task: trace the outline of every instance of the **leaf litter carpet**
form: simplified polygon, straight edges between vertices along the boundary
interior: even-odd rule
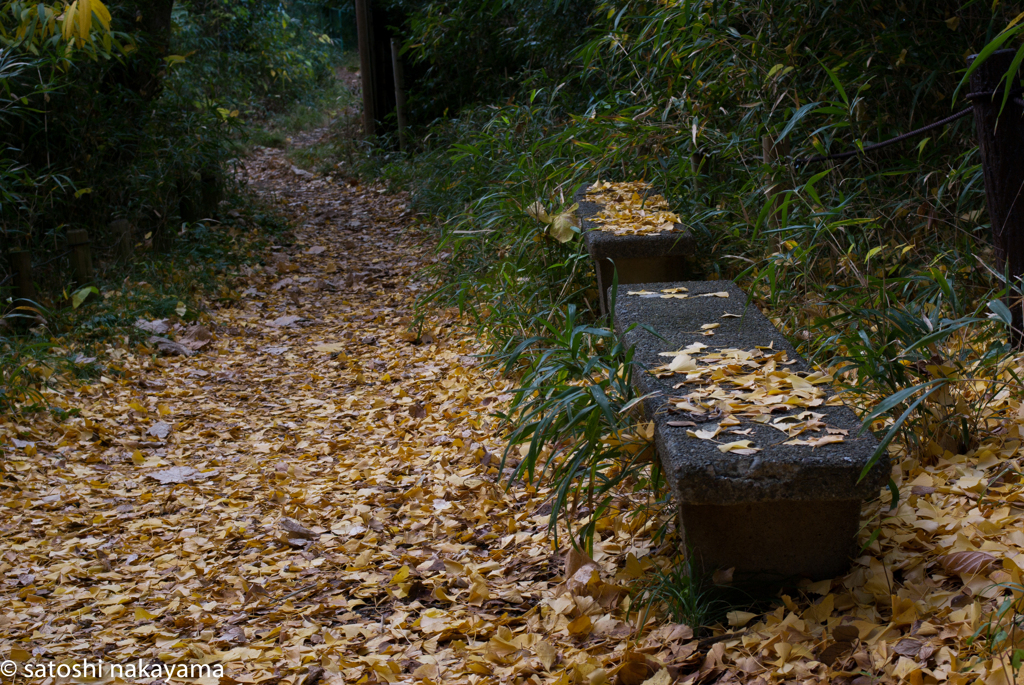
[[[594,558],[551,548],[545,489],[519,485],[508,489],[497,467],[504,446],[491,412],[509,400],[512,383],[477,363],[478,342],[451,311],[429,311],[423,329],[409,333],[416,298],[427,288],[422,269],[440,256],[412,222],[406,198],[294,169],[280,151],[263,149],[245,163],[250,184],[278,204],[294,225],[291,235],[233,283],[241,298],[233,305],[211,309],[205,336],[182,334],[180,346],[108,349],[110,373],[88,384],[56,384],[47,391],[49,404],[82,412],[63,421],[39,415],[0,422],[0,595],[0,657],[19,665],[14,681],[51,683],[70,680],[29,669],[44,664],[136,664],[133,682],[278,683],[530,683],[656,685],[675,683],[1008,683],[1014,676],[990,640],[968,641],[1009,589],[992,584],[1018,582],[1023,547],[1018,482],[1000,457],[1019,445],[1019,431],[1005,434],[968,455],[939,454],[926,465],[905,457],[894,470],[902,495],[899,509],[888,513],[886,499],[866,506],[864,541],[877,526],[881,532],[846,577],[793,588],[764,615],[733,611],[725,624],[699,635],[660,612],[644,613],[636,587],[670,562],[671,547],[655,547],[650,534],[662,521],[613,512],[600,521]],[[188,678],[153,668],[195,664],[219,665],[224,674]],[[111,682],[110,669],[90,681]]]

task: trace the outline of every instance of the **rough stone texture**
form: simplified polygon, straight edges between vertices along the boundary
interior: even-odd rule
[[[821,406],[813,408],[828,426],[850,431],[844,442],[816,447],[783,445],[786,436],[776,429],[741,418],[740,430],[753,429],[748,437],[762,450],[750,457],[720,452],[715,442],[688,437],[685,431],[713,427],[715,420],[695,427],[669,427],[668,421],[692,418],[668,413],[668,397],[686,395],[686,389],[672,390],[679,377],[659,379],[644,371],[668,363],[671,358],[658,356],[660,352],[678,350],[696,341],[709,346],[703,353],[722,348],[750,349],[768,345],[787,352],[792,373],[811,370],[789,343],[732,281],[646,283],[642,289],[651,291],[679,287],[689,288],[690,299],[667,299],[628,295],[629,287],[620,288],[615,303],[615,326],[626,345],[635,348],[634,382],[641,394],[649,395],[644,408],[655,423],[656,448],[669,485],[678,503],[687,546],[692,547],[707,567],[736,567],[737,572],[777,578],[791,576],[828,577],[842,572],[854,550],[861,500],[877,496],[889,473],[889,462],[883,459],[859,484],[857,480],[878,444],[869,433],[858,435],[862,424],[846,406]],[[729,298],[693,298],[695,294],[728,291]],[[713,336],[702,336],[701,324],[720,323]],[[655,335],[636,324],[646,324],[662,338]],[[721,318],[726,311],[743,318]]]
[[[584,200],[588,186],[581,186],[574,197],[579,206],[578,213],[586,247],[595,264],[601,301],[602,314],[607,312],[606,290],[611,286],[614,269],[618,268],[618,283],[623,284],[647,283],[665,281],[684,280],[696,277],[695,241],[691,232],[680,224],[675,231],[644,235],[618,235],[596,229],[599,225],[587,219],[600,211],[601,205]]]

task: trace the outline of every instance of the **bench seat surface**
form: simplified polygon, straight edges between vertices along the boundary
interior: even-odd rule
[[[810,410],[825,415],[821,420],[829,427],[848,431],[842,442],[813,446],[781,444],[791,438],[777,428],[738,416],[742,424],[726,430],[753,430],[746,436],[724,432],[711,441],[689,436],[686,432],[713,428],[719,421],[697,422],[694,415],[670,412],[669,398],[683,397],[695,387],[687,384],[673,390],[686,376],[658,378],[646,371],[673,361],[659,353],[680,350],[697,341],[709,346],[693,356],[697,357],[717,349],[735,348],[745,350],[769,345],[796,362],[784,368],[798,377],[812,370],[771,323],[732,281],[690,281],[620,286],[615,307],[615,326],[627,347],[635,347],[634,383],[642,395],[653,395],[644,402],[647,415],[655,421],[656,447],[669,484],[679,503],[691,505],[727,505],[791,501],[815,502],[874,498],[889,476],[889,461],[884,457],[863,480],[857,480],[878,445],[870,432],[860,433],[861,423],[852,410],[844,406],[795,407],[783,413],[772,413],[772,420]],[[688,299],[667,299],[628,295],[629,290],[659,291],[679,287],[689,288]],[[719,451],[718,444],[749,438],[760,451],[750,455]],[[704,336],[701,325],[718,322],[713,336]],[[636,323],[647,324],[665,339],[660,339],[639,326],[627,330]],[[721,291],[728,292],[728,298],[693,296]],[[693,419],[695,426],[672,426],[668,423]],[[835,394],[830,384],[821,385],[829,398]],[[821,437],[825,430],[797,437]],[[724,313],[740,314],[742,318],[721,318]]]
[[[677,223],[675,231],[637,235],[619,235],[606,231],[598,230],[599,225],[588,219],[601,211],[601,206],[585,199],[586,192],[589,186],[582,186],[573,199],[580,205],[577,214],[581,220],[581,228],[587,250],[593,259],[645,259],[672,256],[692,257],[695,246],[695,240],[690,230]]]

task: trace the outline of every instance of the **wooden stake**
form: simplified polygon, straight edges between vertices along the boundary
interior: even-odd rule
[[[405,96],[403,70],[400,55],[400,45],[397,39],[391,38],[391,47],[392,65],[394,78],[396,102],[396,110],[400,150],[404,152],[406,148],[406,141]]]
[[[124,218],[110,222],[109,227],[113,235],[115,247],[115,252],[119,260],[124,261],[128,261],[132,255],[134,244],[133,228],[130,222]]]
[[[36,298],[36,292],[32,276],[32,262],[31,253],[26,250],[13,250],[8,254],[14,277],[14,292],[15,300],[25,300],[34,302]]]
[[[970,80],[970,92],[979,94],[997,92],[994,97],[977,96],[973,100],[976,127],[984,175],[987,204],[991,224],[996,271],[1009,275],[1007,304],[1013,316],[1011,339],[1018,348],[1024,341],[1024,302],[1013,290],[1022,288],[1020,279],[1024,272],[1024,128],[1021,108],[1011,100],[1002,106],[1004,80],[1015,55],[1015,50],[1000,50],[995,52],[972,73]]]
[[[87,285],[93,280],[93,273],[90,243],[88,233],[85,229],[74,229],[68,231],[67,236],[68,245],[71,250],[71,259],[76,285],[80,287]]]
[[[206,168],[202,170],[200,180],[200,208],[203,219],[216,217],[222,195],[222,188],[219,177],[215,170],[211,168]]]
[[[371,13],[368,0],[355,0],[357,27],[358,44],[360,60],[360,76],[362,89],[364,134],[368,139],[375,135],[375,126],[373,62],[372,58],[373,48],[371,41],[373,36]]]

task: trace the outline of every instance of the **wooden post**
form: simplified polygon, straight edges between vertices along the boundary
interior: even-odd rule
[[[404,152],[406,148],[405,94],[404,85],[403,70],[400,55],[400,45],[398,39],[392,38],[390,42],[391,48],[392,64],[395,88],[397,120],[400,150]]]
[[[67,232],[67,240],[71,253],[71,259],[76,285],[80,287],[87,285],[93,280],[93,274],[91,248],[88,233],[85,229],[74,229]]]
[[[975,119],[984,176],[988,211],[991,224],[996,271],[1009,276],[1008,286],[1021,287],[1020,277],[1024,274],[1024,127],[1021,120],[1021,108],[1010,99],[1001,113],[1005,79],[1016,50],[1000,50],[995,52],[977,68],[970,78],[970,92],[979,94],[996,92],[993,97],[976,96],[973,100]],[[1020,347],[1024,338],[1024,302],[1008,288],[1007,304],[1013,316],[1011,339],[1016,346]]]
[[[179,177],[176,183],[176,188],[178,199],[179,216],[181,221],[191,224],[197,222],[201,219],[197,196],[197,189],[183,177]]]
[[[200,180],[200,211],[203,219],[214,218],[217,214],[222,195],[222,188],[219,176],[214,168],[204,168],[201,173]]]
[[[374,104],[375,100],[373,71],[372,48],[371,42],[373,35],[371,23],[371,13],[368,0],[355,0],[357,27],[358,44],[360,60],[360,77],[362,89],[364,135],[369,138],[375,135],[375,117]]]
[[[13,250],[8,254],[14,278],[14,300],[26,300],[34,303],[36,297],[36,292],[32,276],[32,266],[31,253],[27,250]]]
[[[134,243],[133,227],[129,221],[125,219],[119,219],[110,223],[109,227],[112,233],[115,247],[115,253],[120,261],[128,261],[132,254]]]

